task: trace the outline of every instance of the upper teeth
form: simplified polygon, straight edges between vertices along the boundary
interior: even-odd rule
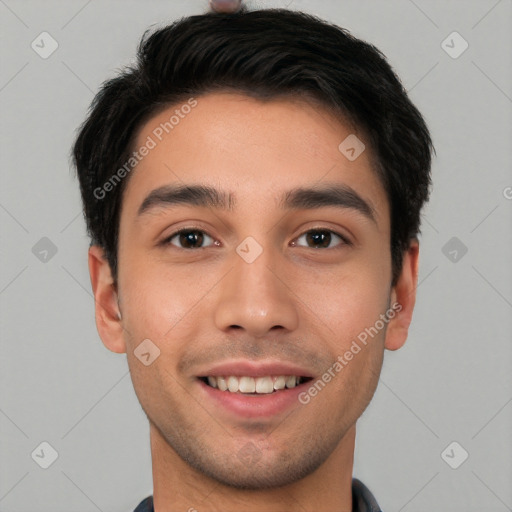
[[[301,378],[296,376],[269,376],[254,378],[248,376],[236,377],[238,376],[215,377],[209,376],[208,381],[209,385],[222,391],[238,392],[245,393],[257,393],[266,394],[271,393],[275,390],[281,390],[285,388],[293,388],[299,383]]]

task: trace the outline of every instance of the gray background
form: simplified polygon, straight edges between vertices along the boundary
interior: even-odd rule
[[[354,474],[369,486],[386,512],[469,511],[501,512],[512,509],[512,376],[512,294],[511,55],[512,2],[508,0],[454,1],[337,1],[275,0],[246,3],[251,7],[278,6],[305,10],[337,23],[383,50],[430,126],[437,151],[433,167],[434,193],[424,214],[418,301],[408,342],[399,352],[387,353],[380,385],[373,401],[359,423]],[[207,1],[36,1],[0,0],[2,40],[0,90],[2,148],[0,206],[2,257],[0,268],[1,333],[0,370],[0,512],[58,512],[131,511],[152,489],[148,425],[132,387],[125,356],[111,353],[102,345],[95,328],[86,254],[88,249],[77,184],[69,165],[69,152],[75,132],[101,82],[133,58],[137,42],[148,25],[167,23],[183,15],[205,12]],[[440,44],[455,30],[470,44],[458,58],[452,58]],[[30,456],[46,440],[58,453],[58,459],[44,470]],[[46,30],[60,46],[45,60],[30,46]],[[58,252],[45,254],[43,236],[51,240]],[[461,40],[448,40],[452,53],[461,49]],[[460,444],[444,456],[440,455],[453,440]],[[470,457],[456,469],[449,467],[461,462],[464,449]]]

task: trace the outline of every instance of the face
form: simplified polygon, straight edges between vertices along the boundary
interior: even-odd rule
[[[139,163],[129,179],[123,196],[119,240],[118,291],[123,330],[122,337],[136,394],[152,425],[158,430],[170,450],[195,469],[227,485],[255,489],[292,483],[314,471],[328,459],[368,404],[374,392],[382,363],[386,326],[382,319],[392,304],[389,207],[383,187],[371,167],[369,147],[351,162],[337,147],[353,131],[316,106],[288,99],[264,103],[241,95],[215,93],[196,98],[197,104],[167,133],[160,128],[180,106],[174,106],[148,121],[141,129],[134,147],[139,148],[152,139],[156,144]],[[147,367],[133,353],[143,340],[150,340],[150,359],[159,354]],[[350,347],[371,326],[374,334],[356,351]],[[203,187],[192,194],[186,187]],[[207,195],[204,186],[217,192]]]

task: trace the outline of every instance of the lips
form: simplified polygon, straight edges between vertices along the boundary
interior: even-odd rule
[[[275,361],[255,362],[244,360],[236,360],[238,361],[223,362],[204,369],[199,369],[197,377],[223,377],[228,376],[256,378],[270,376],[294,376],[304,378],[313,378],[314,376],[310,370],[291,363]]]
[[[305,383],[313,378],[312,371],[294,364],[274,361],[269,361],[257,363],[245,360],[220,363],[201,371],[197,378],[200,383],[201,392],[227,412],[238,417],[250,418],[263,417],[269,418],[298,403],[297,395],[303,388]]]
[[[274,361],[270,361],[257,363],[244,360],[219,363],[198,376],[202,381],[211,387],[224,392],[254,394],[268,394],[286,389],[291,389],[313,377],[310,371],[293,364]]]

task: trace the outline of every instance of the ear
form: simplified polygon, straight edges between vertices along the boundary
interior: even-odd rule
[[[90,246],[88,254],[88,262],[91,281],[95,302],[95,315],[97,330],[105,346],[114,353],[126,353],[126,348],[123,333],[122,321],[118,303],[118,299],[116,287],[111,272],[110,266],[105,256],[102,248],[98,246]]]
[[[396,350],[403,346],[407,338],[409,326],[412,320],[413,311],[416,299],[416,290],[418,278],[419,260],[419,241],[415,239],[411,241],[409,248],[404,254],[402,268],[401,272],[396,284],[392,289],[391,294],[391,306],[395,311],[395,316],[389,321],[386,332],[385,344],[385,348],[389,350]]]

